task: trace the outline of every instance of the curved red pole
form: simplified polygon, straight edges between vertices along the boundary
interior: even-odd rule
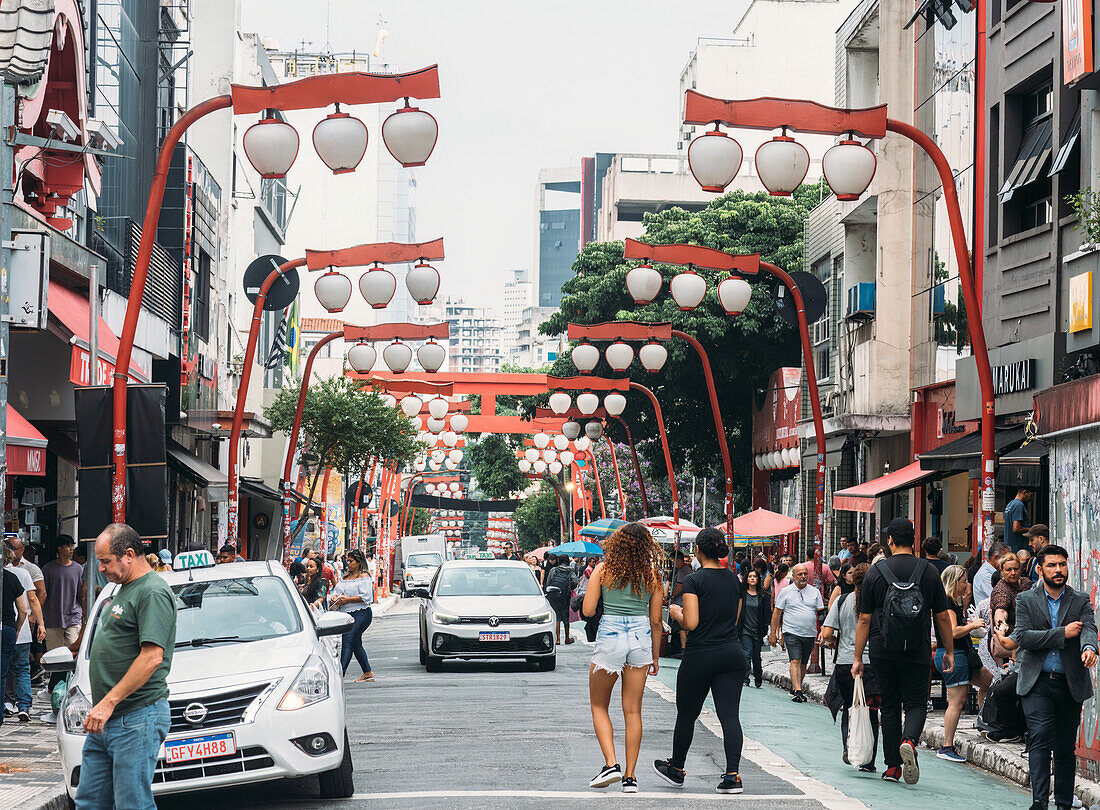
[[[604,437],[610,452],[620,503],[622,517],[625,521],[626,511],[626,501],[625,494],[623,489],[618,465],[613,444],[605,432]]]
[[[595,481],[597,494],[599,499],[602,519],[607,517],[604,498],[602,492],[602,484],[594,452],[591,453],[592,459],[592,465]]]
[[[679,524],[679,508],[678,493],[663,416],[659,401],[650,389],[638,383],[630,381],[630,388],[644,393],[649,399],[654,408],[669,480],[673,506],[673,517],[675,523]]]
[[[228,95],[213,98],[199,104],[182,114],[169,130],[159,150],[149,194],[139,247],[135,262],[123,327],[120,336],[113,383],[113,444],[112,513],[114,522],[126,522],[126,396],[127,380],[140,312],[169,170],[174,150],[184,132],[196,121],[212,112],[231,107],[233,99]]]
[[[942,186],[964,300],[968,315],[967,322],[979,383],[982,402],[981,415],[982,452],[980,483],[982,495],[979,512],[980,516],[979,530],[975,539],[975,551],[979,540],[984,551],[993,537],[995,454],[995,398],[992,374],[981,314],[981,305],[976,284],[953,172],[945,156],[933,139],[917,128],[907,123],[887,118],[886,128],[911,140],[924,150],[935,166]]]
[[[615,417],[623,427],[628,439],[628,445],[630,449],[634,467],[640,490],[644,517],[650,516],[650,508],[646,490],[635,445],[627,422],[620,417]]]

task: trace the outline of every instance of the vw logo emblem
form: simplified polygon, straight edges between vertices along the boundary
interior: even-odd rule
[[[208,713],[208,708],[203,704],[198,702],[194,702],[187,705],[183,712],[183,718],[189,723],[193,725],[201,725],[206,718]]]
[[[491,616],[488,620],[488,625],[495,628],[495,627],[499,626],[500,622],[499,618],[495,616]]]

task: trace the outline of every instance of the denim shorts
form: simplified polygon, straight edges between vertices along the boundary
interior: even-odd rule
[[[969,661],[965,650],[954,650],[954,667],[949,673],[943,673],[943,666],[944,648],[940,647],[936,651],[934,660],[936,669],[943,675],[943,680],[946,687],[951,687],[970,684],[970,677]]]
[[[650,620],[648,616],[612,616],[604,615],[601,619],[595,642],[592,663],[595,668],[612,674],[618,674],[625,667],[646,667],[652,664],[652,641]]]

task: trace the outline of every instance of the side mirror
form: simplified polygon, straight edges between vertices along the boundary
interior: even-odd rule
[[[428,589],[420,588],[415,589],[412,589],[405,592],[405,596],[412,598],[422,598],[427,599],[431,597]]]
[[[326,611],[320,615],[316,621],[316,632],[319,637],[337,635],[341,635],[352,628],[354,621],[350,614],[337,611]]]
[[[43,669],[49,672],[71,672],[75,671],[75,660],[72,654],[68,648],[62,646],[48,651],[42,655],[41,662]]]

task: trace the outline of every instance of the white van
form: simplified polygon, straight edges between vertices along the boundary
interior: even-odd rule
[[[428,588],[442,563],[450,558],[445,536],[440,534],[410,535],[401,538],[398,558],[400,568],[396,577],[401,584],[403,593],[420,588]]]

